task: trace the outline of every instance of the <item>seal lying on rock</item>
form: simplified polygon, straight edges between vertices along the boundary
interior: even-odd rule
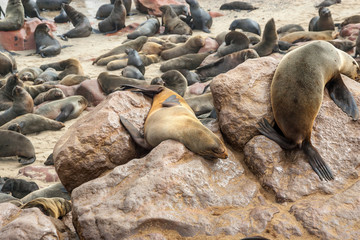
[[[152,149],[165,140],[170,139],[176,140],[182,143],[193,152],[207,158],[220,158],[224,159],[228,156],[226,147],[222,141],[211,131],[207,128],[198,120],[190,107],[182,97],[173,91],[162,86],[154,86],[156,85],[145,88],[137,88],[141,91],[148,93],[154,94],[152,106],[145,121],[144,130],[144,137],[141,136],[139,132],[128,120],[121,116],[120,117],[121,122],[128,131],[136,143],[147,149]]]
[[[72,207],[71,202],[63,198],[57,197],[53,197],[55,198],[37,198],[28,202],[21,206],[22,209],[30,208],[35,207],[39,208],[45,215],[50,216],[56,218],[61,218],[71,211]]]

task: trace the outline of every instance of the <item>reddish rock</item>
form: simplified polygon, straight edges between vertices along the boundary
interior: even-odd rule
[[[182,4],[186,4],[185,0],[134,0],[135,5],[137,10],[142,13],[147,14],[154,15],[160,17],[162,14],[163,13],[159,10],[160,6],[165,5],[175,4],[178,5]]]
[[[60,88],[63,92],[65,96],[65,97],[72,96],[77,95],[75,94],[77,89],[80,85],[80,84],[70,86],[66,86],[61,84],[55,85],[56,88]]]
[[[203,94],[205,87],[209,85],[210,84],[210,80],[209,82],[204,82],[202,83],[198,82],[193,84],[187,88],[187,93],[191,95],[199,95]]]
[[[209,11],[209,13],[212,18],[216,18],[219,17],[224,16],[224,14],[217,12]]]
[[[279,61],[271,57],[262,57],[255,59],[249,59],[226,73],[216,76],[212,81],[210,85],[214,100],[214,105],[218,114],[219,124],[224,137],[230,144],[241,150],[250,139],[259,133],[256,127],[258,122],[263,118],[271,116],[270,95],[270,86],[272,78]]]
[[[96,106],[101,102],[106,99],[106,96],[99,85],[97,79],[93,79],[91,80],[86,80],[80,83],[78,87],[76,88],[75,95],[79,95],[83,96],[87,99],[88,103],[88,106]]]
[[[22,168],[19,170],[19,174],[30,178],[33,179],[40,180],[46,182],[55,182],[59,181],[59,178],[53,166],[29,166]]]
[[[1,46],[3,46],[6,50],[11,51],[18,51],[34,49],[36,48],[34,37],[34,33],[37,26],[41,23],[46,23],[52,31],[56,31],[56,26],[53,22],[47,21],[42,21],[37,18],[32,18],[30,19],[25,21],[24,25],[20,30],[14,31],[0,31],[0,40]]]
[[[201,48],[200,49],[198,52],[199,53],[208,52],[213,51],[214,52],[218,49],[219,45],[215,39],[210,37],[207,37],[205,40],[205,45]]]
[[[263,234],[273,217],[280,210],[266,203],[260,204],[258,198],[259,191],[256,183],[245,176],[243,167],[235,154],[229,150],[229,158],[225,160],[220,159],[209,161],[189,151],[180,143],[172,140],[168,140],[161,143],[145,157],[140,159],[134,159],[126,164],[117,167],[104,176],[81,185],[72,192],[73,214],[74,225],[81,239],[101,239],[103,235],[110,239],[127,239],[138,233],[138,229],[151,229],[152,225],[160,229],[161,234],[167,230],[173,230],[183,237],[191,237],[196,235],[219,236],[237,234],[241,236],[258,235]]]
[[[127,34],[132,32],[141,24],[137,23],[132,23],[128,25],[124,28],[123,28],[115,33],[112,33],[106,34],[106,36],[121,35],[125,33]]]
[[[151,105],[150,100],[142,95],[125,91],[127,92],[116,92],[108,96],[109,97],[91,111],[91,112],[84,116],[71,126],[59,140],[54,148],[53,154],[55,162],[55,167],[61,181],[67,190],[70,192],[76,187],[86,182],[99,176],[103,173],[117,166],[125,163],[137,156],[135,144],[128,133],[123,127],[120,122],[119,114],[130,120],[139,130],[143,127],[144,120],[147,115]]]

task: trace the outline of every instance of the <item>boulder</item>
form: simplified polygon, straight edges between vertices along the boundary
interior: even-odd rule
[[[105,236],[109,239],[127,239],[133,237],[142,229],[146,229],[153,233],[155,229],[166,235],[166,231],[172,230],[182,237],[189,237],[202,235],[211,236],[229,235],[246,236],[264,233],[270,222],[279,209],[266,203],[266,201],[260,203],[258,184],[244,175],[245,171],[239,160],[239,154],[229,150],[229,158],[224,160],[219,159],[211,161],[203,158],[186,149],[183,144],[172,140],[168,140],[161,143],[143,158],[134,159],[126,164],[117,167],[107,174],[84,184],[73,190],[72,195],[74,225],[81,239],[99,239]],[[161,239],[165,235],[158,235]],[[171,239],[168,235],[165,239]]]
[[[141,94],[126,91],[122,92],[115,92],[109,96],[89,113],[72,125],[58,141],[54,148],[53,155],[55,162],[55,167],[59,177],[66,189],[70,192],[76,187],[92,179],[96,178],[106,171],[125,163],[137,156],[137,151],[136,146],[125,128],[121,125],[119,115],[120,114],[131,121],[138,129],[142,128],[151,105],[150,99],[146,98]]]
[[[359,132],[360,126],[360,121],[354,121],[335,104],[330,98],[326,90],[323,101],[318,115],[315,120],[311,137],[312,143],[316,148],[333,173],[335,180],[328,182],[320,180],[316,173],[312,170],[307,157],[302,150],[294,150],[290,151],[282,150],[279,145],[264,136],[256,136],[247,143],[244,149],[245,161],[254,174],[258,176],[263,186],[275,193],[277,202],[291,201],[295,201],[309,195],[317,193],[330,194],[334,194],[348,185],[351,180],[359,178],[357,169],[360,164],[360,148],[359,150],[360,138]],[[351,79],[343,76],[343,80],[354,97],[359,107],[360,105],[360,84]],[[272,112],[264,112],[265,115],[269,115],[268,120],[273,120]]]
[[[271,57],[262,57],[255,59],[249,59],[235,68],[223,74],[216,76],[212,81],[210,85],[214,100],[214,105],[218,114],[219,124],[224,137],[231,145],[238,149],[242,149],[249,140],[259,133],[256,127],[258,122],[264,117],[268,118],[271,116],[270,93],[270,86],[272,78],[279,61]]]
[[[101,88],[98,83],[97,79],[93,79],[89,80],[86,80],[80,83],[78,88],[76,88],[75,93],[75,95],[79,95],[83,96],[87,99],[89,107],[90,106],[96,106],[106,98],[106,95]]]
[[[159,9],[162,5],[166,5],[175,4],[175,5],[186,4],[185,0],[134,0],[135,5],[137,10],[142,13],[152,15],[159,17],[163,14],[162,13]]]

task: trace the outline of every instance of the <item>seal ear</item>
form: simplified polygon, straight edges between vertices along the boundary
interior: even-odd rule
[[[359,111],[355,101],[351,93],[346,86],[343,81],[340,74],[331,80],[326,84],[326,88],[328,89],[330,97],[334,101],[336,105],[342,109],[345,113],[353,118],[353,120],[357,120],[359,117]]]

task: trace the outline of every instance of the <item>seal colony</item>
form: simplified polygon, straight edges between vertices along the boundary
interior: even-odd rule
[[[99,9],[98,13],[87,11],[78,1],[53,1],[59,14],[56,19],[56,23],[71,21],[67,24],[56,24],[57,30],[52,32],[53,26],[47,22],[38,24],[35,32],[36,56],[26,55],[22,52],[10,52],[0,48],[0,109],[0,157],[18,159],[22,164],[41,163],[53,152],[38,152],[43,147],[36,143],[36,137],[52,133],[39,133],[45,130],[64,131],[69,125],[68,120],[77,117],[84,111],[91,112],[93,100],[98,93],[105,97],[132,85],[130,96],[152,94],[152,105],[143,125],[135,127],[131,125],[137,117],[130,108],[126,120],[123,115],[113,123],[116,132],[122,132],[148,151],[167,139],[173,139],[180,142],[193,153],[205,158],[202,162],[210,166],[220,163],[224,160],[207,161],[216,158],[225,159],[232,156],[220,131],[215,135],[211,130],[216,129],[216,117],[222,113],[214,110],[213,95],[209,87],[213,78],[248,61],[267,56],[282,59],[276,70],[270,91],[274,122],[270,124],[267,119],[260,123],[259,131],[280,145],[284,150],[300,148],[306,155],[311,167],[321,180],[333,180],[339,176],[333,162],[321,157],[317,149],[323,151],[312,134],[314,122],[326,90],[337,105],[356,121],[359,115],[354,98],[342,81],[340,73],[355,79],[358,65],[350,55],[339,50],[360,52],[360,37],[346,41],[340,38],[336,27],[360,23],[359,15],[343,16],[337,11],[341,4],[327,8],[326,3],[321,4],[320,9],[308,9],[309,17],[306,22],[289,17],[286,23],[275,15],[265,15],[260,18],[251,14],[265,10],[260,0],[254,5],[237,1],[216,5],[218,9],[200,0],[186,0],[180,5],[160,5],[156,17],[150,10],[146,16],[131,8],[131,0],[107,1],[107,9]],[[38,206],[46,214],[56,218],[66,215],[72,203],[62,200],[36,199],[22,208]],[[0,22],[8,26],[14,20],[18,26],[23,21],[21,15],[12,13],[23,11],[14,4],[20,1],[9,0],[6,15]],[[41,0],[43,6],[38,9],[34,6],[25,7],[25,14],[30,16],[29,9],[38,18],[50,16],[47,12],[38,12],[43,9],[53,11],[50,0]],[[60,42],[68,38],[70,46],[62,50]],[[131,98],[131,107],[144,108]],[[225,17],[215,17],[216,11],[223,13]],[[302,83],[313,88],[301,90]],[[56,162],[56,158],[49,157],[49,164]],[[54,139],[64,133],[57,132]],[[347,26],[350,30],[359,26]],[[11,160],[9,164],[19,164]],[[22,1],[30,4],[34,1]],[[135,14],[128,18],[130,12]],[[140,134],[143,126],[144,134]],[[19,98],[20,92],[24,98]]]

